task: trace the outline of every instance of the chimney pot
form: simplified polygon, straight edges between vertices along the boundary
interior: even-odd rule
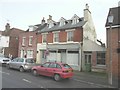
[[[50,15],[49,14],[49,19],[52,20],[52,16]]]

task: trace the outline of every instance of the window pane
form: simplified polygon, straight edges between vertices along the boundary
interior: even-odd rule
[[[105,65],[105,53],[103,52],[97,52],[97,64],[104,65]]]
[[[91,55],[89,55],[88,59],[88,63],[91,63]]]
[[[67,64],[62,64],[64,68],[72,68]]]
[[[56,68],[56,64],[52,63],[48,66],[51,68]]]
[[[45,67],[48,67],[49,65],[49,63],[46,63],[41,66]]]
[[[59,33],[54,33],[54,42],[59,42]]]
[[[73,31],[69,31],[68,34],[68,41],[73,41]]]
[[[46,43],[47,35],[45,34],[42,35],[43,41],[43,43]]]
[[[61,68],[61,66],[57,64],[56,68]]]
[[[87,62],[87,55],[85,55],[85,65]]]

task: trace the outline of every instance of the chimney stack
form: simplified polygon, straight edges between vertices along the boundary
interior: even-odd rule
[[[91,17],[91,12],[90,12],[88,4],[85,5],[84,14],[84,21],[88,21]]]
[[[11,30],[10,29],[10,24],[8,22],[5,27],[5,31]]]
[[[45,23],[44,16],[41,22],[41,25],[45,24]]]
[[[52,16],[50,14],[49,16],[49,20],[52,20]]]

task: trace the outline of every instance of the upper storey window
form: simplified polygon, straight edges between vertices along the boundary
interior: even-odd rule
[[[27,37],[23,37],[22,40],[22,46],[25,46],[26,38]]]
[[[59,19],[60,25],[61,26],[65,25],[65,21],[66,21],[62,16],[60,20]]]
[[[49,28],[52,28],[54,25],[53,21],[49,21]]]
[[[47,34],[42,34],[42,43],[47,43]]]
[[[29,45],[32,45],[33,40],[33,36],[29,36]]]
[[[54,40],[52,41],[56,42],[59,42],[59,32],[54,32]]]
[[[77,24],[79,21],[79,17],[75,14],[72,18],[72,24]]]

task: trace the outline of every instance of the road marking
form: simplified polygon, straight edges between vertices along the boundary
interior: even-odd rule
[[[26,82],[30,83],[32,82],[26,79],[21,79]]]
[[[106,85],[96,84],[91,82],[80,80],[76,79],[72,79],[76,81],[85,83],[98,86],[101,87],[114,88],[116,88],[108,85]]]
[[[5,74],[10,75],[10,73],[0,71],[0,73],[4,73]]]

